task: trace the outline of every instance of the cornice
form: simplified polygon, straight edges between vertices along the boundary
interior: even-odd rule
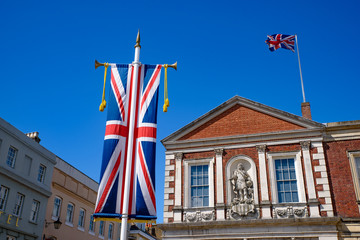
[[[221,137],[200,139],[177,141],[173,141],[163,142],[164,147],[168,151],[177,149],[200,148],[209,147],[222,148],[226,146],[236,145],[243,144],[260,145],[264,144],[269,145],[269,143],[274,142],[287,140],[292,141],[296,143],[310,139],[317,138],[323,138],[322,128],[318,128],[316,129],[305,129],[297,130],[282,132],[275,132],[255,134],[243,135]]]

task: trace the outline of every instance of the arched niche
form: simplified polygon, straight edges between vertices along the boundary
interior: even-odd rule
[[[233,173],[236,169],[239,163],[243,163],[244,169],[250,177],[253,182],[254,190],[254,200],[255,204],[259,204],[258,191],[257,174],[255,162],[248,156],[244,155],[236,155],[229,160],[226,166],[226,187],[227,205],[230,205],[233,198],[235,197],[235,193],[233,192],[232,185],[230,181],[233,175]]]

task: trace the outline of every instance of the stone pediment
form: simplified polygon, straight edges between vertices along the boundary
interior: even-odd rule
[[[162,142],[165,146],[169,143],[192,142],[218,139],[231,138],[239,136],[254,136],[267,135],[275,133],[298,132],[304,132],[317,129],[318,130],[324,128],[323,124],[318,123],[265,105],[237,96],[236,96],[200,117],[162,140]]]

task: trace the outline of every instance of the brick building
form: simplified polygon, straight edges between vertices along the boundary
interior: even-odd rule
[[[241,97],[236,96],[162,140],[166,149],[165,172],[164,221],[159,227],[163,230],[163,239],[318,239],[322,240],[343,239],[360,239],[360,216],[359,212],[360,194],[360,121],[322,124],[311,120],[310,104],[302,103],[303,118]]]

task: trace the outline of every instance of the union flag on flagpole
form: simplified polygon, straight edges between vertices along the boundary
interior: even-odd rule
[[[134,66],[131,64],[127,65],[123,64],[110,64],[111,68],[111,86],[110,95],[108,101],[108,109],[103,154],[101,172],[101,177],[95,209],[94,218],[121,218],[123,214],[128,215],[129,220],[149,220],[156,219],[155,180],[155,162],[158,94],[158,90],[160,81],[161,65],[148,65],[140,64],[138,74],[134,74]],[[129,196],[124,196],[125,182],[126,177],[129,177]],[[131,123],[134,127],[132,132],[129,131]],[[130,170],[127,174],[127,164],[130,164]],[[125,202],[128,207],[124,213],[124,206]],[[130,101],[133,97],[136,101]],[[137,79],[133,76],[139,75]],[[136,84],[132,84],[134,80]]]
[[[272,34],[274,35],[267,35],[267,39],[264,43],[268,44],[269,48],[270,51],[274,51],[280,48],[282,48],[290,50],[294,52],[295,52],[294,48],[295,42],[295,35],[276,34]]]

